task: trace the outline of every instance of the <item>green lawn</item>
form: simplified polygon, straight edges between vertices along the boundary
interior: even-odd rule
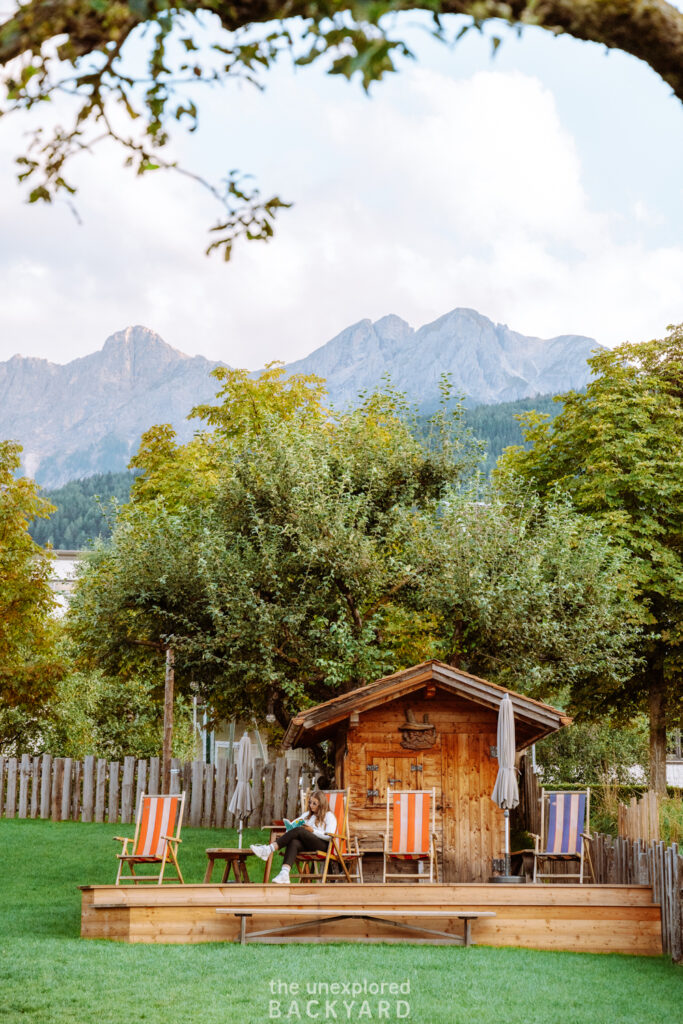
[[[7,1024],[131,1024],[264,1024],[268,1021],[349,1021],[404,1020],[414,1024],[623,1024],[675,1024],[682,1019],[683,971],[665,959],[549,953],[515,949],[366,945],[241,946],[223,943],[189,946],[133,945],[79,939],[80,884],[114,882],[116,847],[109,836],[132,833],[132,826],[0,820],[0,1021]],[[187,881],[202,880],[206,846],[235,844],[235,833],[185,828],[180,862]],[[360,985],[409,984],[409,993],[384,992],[389,1008],[380,1016],[379,994],[356,995],[352,1007],[353,993],[337,995],[335,1005],[326,1013],[325,998],[307,1008],[306,1001],[318,998],[305,989],[324,981]],[[276,986],[300,985],[300,994],[270,992]],[[259,834],[248,833],[247,843]]]

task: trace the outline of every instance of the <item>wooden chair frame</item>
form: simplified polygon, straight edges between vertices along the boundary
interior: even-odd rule
[[[165,871],[169,860],[175,868],[177,877],[168,880],[185,884],[177,861],[177,847],[182,842],[180,835],[184,810],[185,793],[165,796],[141,793],[136,818],[135,834],[132,840],[125,837],[114,837],[115,841],[123,842],[122,852],[116,856],[119,862],[115,885],[130,881],[135,884],[142,882],[155,882],[160,885],[163,883]],[[162,856],[129,853],[128,844],[132,843],[132,850],[136,849],[141,826],[144,802],[145,798],[150,799],[170,799],[172,795],[179,800],[173,834],[159,836],[165,841]],[[135,875],[135,864],[160,864],[159,875]],[[123,864],[128,865],[131,874],[122,874]]]
[[[593,882],[595,877],[590,852],[590,846],[591,838],[589,833],[590,811],[590,787],[583,790],[541,790],[541,836],[531,832],[535,841],[535,848],[533,852],[533,883],[542,880],[561,881],[567,878],[579,878],[579,884],[584,884],[585,864],[587,860]],[[582,794],[586,795],[585,813],[583,826],[579,826],[578,837],[582,840],[580,852],[555,853],[540,849],[542,843],[547,847],[548,843],[546,814],[547,798],[554,794],[561,795]],[[575,860],[579,862],[579,871],[560,875],[544,873],[538,870],[539,861],[556,860],[570,861]]]
[[[386,832],[380,834],[383,841],[383,884],[389,879],[412,880],[416,878],[421,880],[438,883],[438,864],[436,848],[437,839],[436,830],[436,788],[424,790],[397,790],[387,789],[387,809]],[[392,798],[396,795],[424,794],[429,793],[431,800],[431,821],[428,852],[418,853],[411,851],[391,851],[390,837],[393,833],[393,827],[391,819],[393,804]],[[417,873],[408,875],[404,873],[392,872],[387,871],[388,863],[391,858],[422,862],[429,860],[429,874],[428,878],[419,873],[419,866]]]
[[[351,839],[348,825],[350,790],[346,789],[324,791],[326,795],[343,793],[343,820],[341,824],[337,822],[337,832],[331,835],[327,851],[309,851],[301,853],[296,859],[294,867],[300,882],[308,882],[319,881],[323,883],[338,881],[358,882],[363,884],[362,857],[357,838]],[[301,793],[302,813],[305,813],[308,797]],[[329,873],[331,864],[339,865],[341,873]]]

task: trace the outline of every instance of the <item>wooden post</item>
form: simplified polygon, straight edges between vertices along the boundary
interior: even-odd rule
[[[173,723],[174,677],[174,653],[172,647],[166,647],[166,656],[163,737],[163,751],[162,755],[163,773],[163,779],[162,790],[163,794],[169,794],[170,790]]]
[[[199,827],[201,823],[203,796],[204,762],[196,760],[192,762],[192,775],[190,803],[190,817],[189,824],[194,827]]]
[[[123,776],[121,790],[121,823],[126,824],[131,822],[133,813],[133,801],[134,795],[133,791],[135,771],[135,758],[127,755],[124,759]]]
[[[201,822],[203,827],[211,827],[213,810],[214,780],[214,765],[210,763],[204,763],[204,792],[203,809]]]
[[[102,823],[105,819],[105,797],[106,785],[107,763],[105,758],[98,758],[96,765],[95,804],[95,822]]]
[[[218,829],[224,827],[226,804],[227,772],[228,764],[226,759],[222,758],[216,761],[215,809],[215,824]]]
[[[153,757],[149,759],[149,765],[148,786],[147,793],[155,795],[159,793],[159,783],[160,761],[158,757]]]
[[[7,768],[7,790],[5,808],[5,817],[14,818],[16,813],[17,793],[17,757],[12,757],[8,759]]]
[[[43,754],[41,758],[41,786],[40,815],[41,819],[48,819],[50,810],[52,775],[52,757],[48,754]]]
[[[31,759],[28,754],[24,754],[21,759],[19,781],[19,792],[18,817],[24,819],[28,817],[29,797],[29,785],[31,766]]]
[[[118,761],[109,763],[109,785],[108,808],[108,821],[113,823],[119,821],[119,773],[120,765]]]
[[[40,758],[36,756],[33,758],[32,769],[31,799],[30,814],[31,818],[34,819],[38,816],[40,803]],[[0,781],[0,792],[2,788],[1,781]],[[2,812],[0,805],[0,817]],[[1,780],[1,770],[0,772],[0,780]]]
[[[64,758],[63,781],[62,795],[61,804],[61,820],[66,821],[70,820],[71,814],[72,783],[72,758]]]
[[[181,781],[182,767],[179,759],[175,758],[171,758],[171,780],[170,793],[177,794],[181,792]]]
[[[94,755],[88,755],[84,757],[83,768],[82,822],[92,822],[94,813],[95,767],[95,759]]]

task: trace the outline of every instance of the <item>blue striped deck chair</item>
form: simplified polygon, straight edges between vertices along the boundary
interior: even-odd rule
[[[534,865],[533,882],[544,880],[563,882],[568,879],[579,879],[579,883],[583,885],[585,872],[584,863],[590,837],[588,833],[589,821],[590,789],[583,791],[547,791],[543,788],[541,796],[541,836],[535,836]],[[579,872],[548,873],[538,869],[553,861],[578,861]],[[592,867],[588,851],[588,864]]]

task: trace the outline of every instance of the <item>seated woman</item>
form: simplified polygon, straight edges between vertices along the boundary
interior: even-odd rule
[[[278,849],[284,849],[284,861],[280,873],[272,880],[279,884],[288,884],[290,880],[290,869],[300,852],[320,851],[326,852],[332,834],[336,833],[337,827],[336,817],[329,809],[327,798],[320,790],[316,790],[309,797],[307,813],[304,818],[304,823],[287,831],[273,843],[264,845],[254,844],[250,847],[253,853],[265,861]]]

